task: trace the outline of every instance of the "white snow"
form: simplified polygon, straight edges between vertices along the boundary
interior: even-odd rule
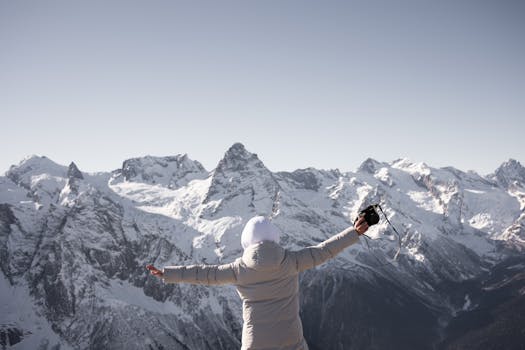
[[[468,222],[469,222],[470,226],[471,226],[477,229],[481,230],[490,226],[494,224],[494,221],[491,216],[490,213],[479,213],[470,218]]]
[[[135,165],[142,173],[126,181],[120,172],[110,173],[84,174],[84,180],[75,181],[75,189],[68,182],[66,168],[41,157],[30,157],[13,169],[22,185],[31,187],[30,192],[5,177],[0,177],[0,204],[7,203],[22,226],[11,225],[6,247],[20,256],[37,248],[35,236],[23,236],[28,232],[39,232],[53,210],[65,212],[73,207],[87,208],[78,224],[67,222],[63,229],[65,246],[81,245],[84,250],[103,250],[111,259],[120,253],[114,247],[115,238],[102,227],[86,227],[83,222],[98,223],[95,209],[119,207],[114,211],[123,216],[122,229],[127,240],[144,244],[144,236],[168,242],[157,246],[143,259],[156,263],[174,264],[181,260],[190,263],[222,263],[232,261],[241,254],[240,235],[244,224],[252,216],[258,214],[270,215],[282,231],[287,248],[294,249],[320,242],[352,224],[360,209],[367,205],[379,202],[402,237],[402,250],[396,264],[403,258],[434,273],[431,259],[451,247],[464,246],[482,258],[498,260],[495,241],[504,239],[523,244],[520,232],[524,218],[525,192],[521,188],[503,189],[473,173],[464,173],[451,168],[436,169],[424,164],[402,159],[390,164],[376,162],[377,171],[371,175],[370,170],[337,174],[309,169],[320,185],[318,190],[301,188],[296,182],[273,175],[256,162],[239,172],[223,173],[215,188],[211,188],[215,173],[203,171],[186,160],[172,164],[166,158],[152,157],[140,158]],[[36,346],[43,339],[48,339],[51,345],[60,341],[43,317],[38,316],[24,285],[10,286],[2,275],[0,292],[3,302],[0,309],[2,322],[22,325],[33,334],[26,339]],[[128,308],[137,313],[173,314],[192,322],[191,314],[170,301],[161,303],[145,295],[143,290],[126,281],[111,280],[96,284],[96,295],[106,304],[114,308]],[[398,249],[398,238],[381,215],[381,221],[367,232],[375,240],[371,243],[373,254],[389,261]],[[339,255],[334,266],[349,268],[360,266],[375,269],[364,262],[370,253],[365,245],[356,244]],[[214,293],[198,295],[199,305],[221,315],[223,309]],[[397,273],[409,283],[413,271],[399,262]],[[94,265],[89,265],[83,272],[82,278],[103,273]],[[180,165],[197,171],[181,177],[177,172]],[[470,296],[466,295],[463,310],[471,307]],[[470,271],[461,270],[458,275],[470,278]],[[430,283],[422,282],[421,289],[432,290]],[[60,258],[49,254],[45,257],[50,261]],[[235,294],[228,288],[227,296]]]
[[[425,210],[438,214],[444,214],[443,207],[437,198],[435,198],[432,194],[427,191],[408,191],[407,194],[419,207]]]

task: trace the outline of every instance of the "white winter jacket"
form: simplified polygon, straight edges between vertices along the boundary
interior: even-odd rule
[[[299,316],[299,287],[298,274],[302,271],[316,266],[335,256],[349,246],[358,241],[358,234],[352,226],[317,245],[308,247],[298,251],[290,251],[283,248],[276,242],[267,240],[248,246],[241,257],[230,264],[217,265],[166,266],[163,270],[165,283],[176,283],[183,282],[197,284],[234,284],[242,301],[243,313],[242,350],[307,350],[308,347],[304,338],[301,320]]]

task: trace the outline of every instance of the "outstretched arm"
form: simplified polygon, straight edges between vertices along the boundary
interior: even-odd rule
[[[152,274],[163,279],[165,283],[186,283],[212,285],[227,284],[234,284],[237,282],[236,269],[236,262],[220,265],[206,265],[172,266],[167,266],[160,270],[151,265],[146,266]]]
[[[315,246],[308,247],[292,253],[295,259],[298,273],[321,264],[330,259],[333,258],[347,247],[355,243],[359,240],[359,235],[365,233],[368,228],[368,225],[363,217],[360,217],[353,227],[350,227],[322,242]]]

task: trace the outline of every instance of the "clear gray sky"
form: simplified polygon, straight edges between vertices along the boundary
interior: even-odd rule
[[[510,157],[525,162],[525,0],[401,0],[321,1],[301,0],[183,1],[165,0],[88,1],[0,0],[0,174],[29,154],[45,155],[63,165],[74,160],[82,171],[116,170],[125,159],[149,154],[160,156],[187,153],[211,171],[228,147],[239,140],[273,171],[311,167],[353,170],[367,157],[387,162],[404,156],[437,167],[449,165],[486,174]]]

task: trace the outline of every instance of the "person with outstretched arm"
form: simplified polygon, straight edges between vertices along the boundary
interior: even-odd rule
[[[234,284],[242,301],[243,315],[242,345],[241,350],[308,350],[308,346],[304,338],[301,320],[299,314],[299,273],[323,263],[339,254],[347,247],[357,242],[360,236],[367,231],[368,225],[364,217],[360,217],[354,225],[318,244],[296,251],[287,250],[279,245],[280,231],[270,220],[262,216],[256,216],[249,220],[242,231],[241,242],[244,249],[243,255],[230,263],[219,265],[206,265],[200,264],[184,266],[166,266],[161,270],[151,265],[146,266],[152,275],[163,279],[164,283],[186,283],[210,285]]]

